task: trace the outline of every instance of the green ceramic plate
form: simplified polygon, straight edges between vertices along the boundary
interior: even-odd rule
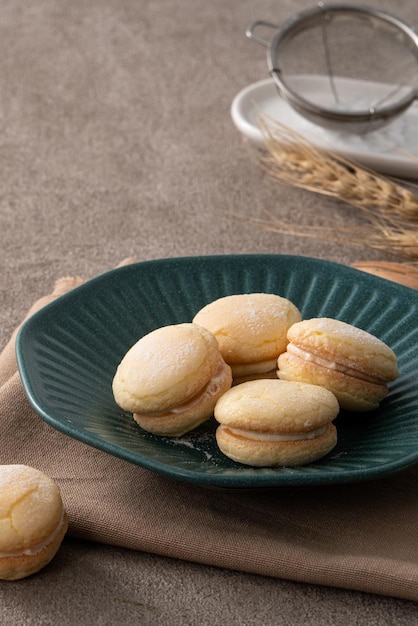
[[[168,476],[203,485],[233,488],[254,488],[291,485],[340,483],[372,479],[404,468],[418,461],[418,292],[344,266],[305,257],[266,255],[247,255],[163,259],[134,264],[103,274],[58,299],[30,318],[22,327],[17,340],[17,357],[22,380],[30,402],[41,418],[63,433],[123,459]],[[137,426],[130,415],[120,410],[113,400],[111,385],[115,369],[129,347],[145,334],[160,326],[190,321],[203,305],[223,295],[261,291],[275,293],[290,299],[300,308],[303,317],[330,316],[349,322],[374,334],[387,343],[397,354],[401,376],[390,386],[390,392],[377,411],[366,414],[341,413],[336,421],[339,437],[337,447],[319,462],[300,468],[252,468],[234,463],[218,450],[214,438],[215,422],[211,421],[188,435],[175,439],[157,437],[146,433]]]

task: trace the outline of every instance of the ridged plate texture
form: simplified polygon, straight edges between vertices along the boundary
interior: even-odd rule
[[[373,479],[402,469],[418,461],[418,292],[345,266],[306,257],[271,255],[223,256],[173,258],[138,263],[108,272],[84,284],[50,304],[33,316],[22,326],[17,339],[18,366],[29,401],[40,417],[60,431],[106,452],[159,473],[198,484],[228,488],[255,488],[291,485],[342,483]],[[378,410],[365,414],[342,413],[337,417],[338,444],[330,454],[318,462],[299,468],[253,468],[237,464],[225,457],[217,448],[214,436],[216,425],[213,419],[182,438],[163,438],[147,434],[137,426],[130,415],[118,408],[113,399],[111,384],[117,366],[129,347],[145,334],[160,326],[191,321],[195,313],[208,302],[225,295],[268,291],[288,298],[298,306],[304,318],[326,316],[346,321],[372,333],[387,343],[397,355],[400,374]]]

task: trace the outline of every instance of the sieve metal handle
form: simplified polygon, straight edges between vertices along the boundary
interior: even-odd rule
[[[270,42],[255,35],[254,32],[258,27],[270,28],[274,30],[278,30],[279,26],[270,22],[265,21],[261,20],[255,20],[251,25],[247,27],[246,32],[246,37],[253,41],[266,47],[269,47]]]

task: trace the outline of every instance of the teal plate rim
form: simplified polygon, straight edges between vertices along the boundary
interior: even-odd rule
[[[297,485],[317,485],[357,482],[379,478],[418,463],[418,387],[415,382],[418,369],[418,292],[414,290],[337,263],[303,256],[259,254],[178,257],[145,261],[112,270],[88,281],[44,307],[23,324],[17,335],[16,355],[23,386],[32,408],[43,420],[62,433],[124,460],[166,476],[201,485],[226,488],[258,488]],[[303,317],[330,316],[350,322],[378,336],[393,348],[398,357],[400,376],[389,388],[389,393],[378,410],[367,414],[352,414],[342,411],[336,421],[339,440],[335,450],[315,464],[294,468],[253,468],[235,463],[219,452],[214,437],[215,422],[213,418],[194,431],[177,440],[147,434],[135,424],[131,416],[115,405],[111,389],[111,381],[117,365],[128,348],[144,334],[159,326],[187,321],[206,303],[225,294],[267,291],[287,297],[299,307]]]

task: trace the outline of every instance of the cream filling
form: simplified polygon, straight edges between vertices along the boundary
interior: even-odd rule
[[[30,548],[24,550],[18,551],[4,552],[0,552],[0,558],[27,556],[33,556],[39,553],[47,546],[51,543],[54,542],[61,532],[62,528],[64,524],[65,516],[64,509],[61,514],[60,520],[55,530],[43,541],[37,544]]]
[[[331,370],[343,373],[352,377],[372,383],[377,384],[384,384],[384,380],[371,376],[359,371],[336,362],[324,359],[302,349],[291,343],[289,343],[287,347],[287,352],[304,360],[314,363]]]
[[[247,364],[230,364],[232,371],[233,377],[238,377],[250,375],[255,374],[263,374],[271,371],[277,368],[277,359],[273,359]]]
[[[328,427],[328,424],[313,430],[307,432],[297,433],[287,433],[277,434],[249,431],[237,428],[226,427],[232,432],[230,433],[249,439],[257,441],[280,442],[306,440],[310,440],[320,436],[325,433]]]
[[[134,412],[141,417],[164,417],[176,415],[180,415],[185,412],[190,410],[194,406],[200,404],[204,396],[214,394],[214,390],[218,388],[224,377],[225,373],[225,363],[220,362],[214,375],[209,382],[203,387],[201,391],[196,394],[186,401],[178,405],[163,411],[147,412],[148,413]]]

